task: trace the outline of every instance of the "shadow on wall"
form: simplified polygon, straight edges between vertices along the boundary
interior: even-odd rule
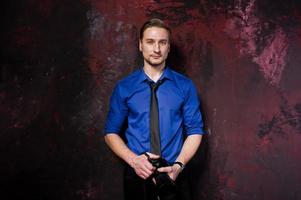
[[[205,195],[201,193],[203,192],[202,191],[208,183],[205,181],[207,180],[205,177],[209,164],[208,165],[209,157],[208,159],[209,151],[208,153],[209,148],[208,135],[204,135],[202,139],[202,141],[201,145],[196,154],[189,163],[187,167],[188,174],[192,197],[193,200],[199,200],[201,196],[202,197]]]
[[[185,74],[186,76],[186,71],[185,64],[188,62],[185,59],[184,54],[181,49],[181,48],[177,46],[178,45],[172,43],[170,49],[171,49],[167,60],[167,65],[169,66],[176,71],[182,74]]]

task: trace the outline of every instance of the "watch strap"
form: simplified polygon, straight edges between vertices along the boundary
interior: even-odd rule
[[[185,167],[185,165],[181,162],[177,161],[173,163],[173,165],[176,164],[180,166],[181,170],[182,171]]]

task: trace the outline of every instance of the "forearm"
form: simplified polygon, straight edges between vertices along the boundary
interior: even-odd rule
[[[110,133],[105,136],[105,141],[106,143],[115,154],[126,162],[131,166],[132,166],[134,158],[138,156],[128,148],[121,137],[118,134],[114,133]]]
[[[185,165],[188,163],[195,154],[200,144],[202,139],[202,135],[196,134],[192,135],[189,135],[184,142],[182,149],[179,155],[176,160],[177,161],[179,161]]]
[[[201,142],[202,136],[203,135],[195,135],[197,134],[188,136],[184,142],[183,146],[179,155],[176,160],[177,161],[183,163],[185,166],[195,154]],[[176,179],[178,175],[181,171],[182,170],[180,166],[178,165],[171,165],[173,166],[159,168],[158,170],[161,172],[166,172],[170,176],[172,180],[176,180]]]
[[[119,135],[115,133],[110,133],[105,136],[105,141],[114,153],[130,165],[135,171],[137,175],[144,179],[146,179],[153,173],[154,169],[150,162],[148,161],[146,156],[144,155],[137,155],[127,147],[127,146]],[[152,158],[157,158],[156,156],[150,153],[149,152],[149,156]]]

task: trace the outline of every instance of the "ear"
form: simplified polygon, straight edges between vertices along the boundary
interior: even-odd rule
[[[171,44],[169,42],[168,47],[168,54],[170,51]]]
[[[139,51],[142,52],[142,41],[143,40],[139,39]]]

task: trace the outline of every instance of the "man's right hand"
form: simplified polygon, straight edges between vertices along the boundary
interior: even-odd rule
[[[152,165],[148,160],[147,156],[143,154],[142,155],[136,156],[132,161],[131,166],[135,171],[138,176],[144,179],[146,179],[153,174],[153,173],[155,169]],[[157,159],[161,156],[147,152],[147,153],[151,159]]]

